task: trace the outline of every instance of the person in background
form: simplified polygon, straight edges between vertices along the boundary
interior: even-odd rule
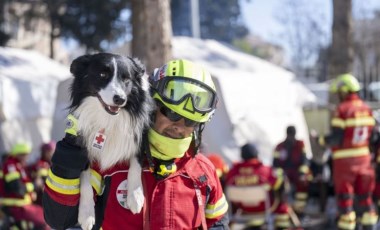
[[[51,163],[51,159],[54,152],[55,151],[56,143],[55,141],[51,141],[46,143],[41,144],[40,149],[40,157],[37,162],[30,166],[28,172],[29,170],[30,175],[35,187],[35,189],[37,196],[35,203],[42,206],[42,197],[44,186],[45,181],[48,175],[48,171],[50,167]]]
[[[373,192],[373,198],[377,208],[377,212],[379,212],[380,210],[380,117],[379,110],[374,110],[373,113],[375,120],[375,125],[372,131],[371,137],[370,140],[370,150],[372,155],[372,159],[375,170],[375,188]]]
[[[301,217],[304,215],[304,210],[307,204],[308,198],[308,190],[309,182],[312,178],[311,172],[309,168],[309,161],[306,155],[304,141],[296,139],[296,127],[291,125],[286,128],[286,136],[285,140],[280,143],[275,147],[273,155],[273,167],[277,170],[283,170],[291,185],[292,189],[292,193],[295,192],[293,207],[295,212]]]
[[[376,225],[378,217],[372,201],[372,194],[375,184],[374,168],[371,165],[371,158],[369,146],[369,141],[375,122],[371,109],[359,96],[360,85],[357,79],[352,75],[347,73],[338,76],[332,83],[330,87],[331,93],[337,94],[340,101],[331,120],[331,130],[329,135],[322,135],[318,137],[318,143],[322,146],[330,147],[332,151],[333,175],[334,188],[336,196],[339,215],[337,224],[339,229],[355,229],[357,220],[356,216],[360,216],[360,223],[363,229],[374,229]],[[358,205],[354,205],[354,199],[357,199]],[[357,207],[355,211],[353,207]]]
[[[248,143],[241,147],[241,154],[242,162],[237,163],[232,166],[226,177],[226,183],[225,190],[227,191],[228,197],[227,198],[231,200],[231,208],[233,216],[234,214],[240,212],[242,217],[247,219],[245,229],[253,229],[251,230],[261,229],[265,224],[265,215],[262,214],[269,208],[267,211],[275,214],[274,224],[277,229],[287,229],[293,226],[292,225],[289,213],[290,209],[286,201],[285,186],[285,182],[283,174],[277,174],[272,167],[264,165],[258,158],[258,151],[255,145],[251,143]],[[264,188],[269,194],[270,207],[266,207],[265,202],[261,202],[256,204],[253,200],[255,198],[255,194],[250,193],[249,197],[252,196],[252,201],[247,200],[239,194],[234,192],[240,189],[248,190],[252,187],[257,187],[259,186]],[[249,218],[255,214],[255,218],[251,218]]]
[[[19,224],[22,229],[49,229],[44,220],[42,207],[32,204],[36,197],[33,184],[27,174],[26,169],[26,162],[31,150],[31,145],[21,142],[14,145],[11,150],[9,155],[3,164],[3,177],[0,186],[0,203],[2,204],[4,212],[15,220]]]
[[[226,163],[221,155],[216,153],[209,153],[205,155],[207,156],[207,158],[212,162],[215,167],[216,172],[220,180],[222,186],[224,189],[225,183],[225,178],[229,170],[229,167],[227,163]]]
[[[100,172],[96,168],[92,168],[97,181],[96,185],[103,185],[94,191],[102,191],[95,194],[96,200],[96,220],[94,229],[183,229],[228,229],[228,204],[225,198],[219,179],[211,162],[202,154],[198,154],[202,131],[216,109],[217,95],[210,73],[203,68],[190,61],[180,59],[170,61],[162,67],[155,69],[149,80],[151,84],[151,94],[156,103],[156,108],[153,113],[151,126],[143,138],[142,154],[144,159],[142,176],[145,199],[143,210],[139,213],[133,214],[128,207],[123,206],[125,198],[118,196],[119,187],[126,184],[128,176],[128,162],[121,162],[106,172]],[[53,158],[43,196],[45,218],[50,225],[57,229],[63,229],[76,225],[78,218],[80,172],[89,164],[85,148],[78,143],[78,136],[67,133],[65,138],[58,142]]]

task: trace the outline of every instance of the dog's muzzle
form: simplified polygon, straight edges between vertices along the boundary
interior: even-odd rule
[[[99,94],[97,94],[97,97],[100,102],[106,111],[107,112],[112,115],[117,115],[119,112],[122,106],[126,104],[125,103],[126,100],[117,95],[114,96],[113,101],[117,104],[116,106],[112,106],[105,103]]]

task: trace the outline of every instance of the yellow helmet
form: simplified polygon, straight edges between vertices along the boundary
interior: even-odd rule
[[[332,83],[330,86],[330,92],[334,93],[341,92],[345,93],[354,92],[358,92],[360,89],[360,85],[357,79],[352,75],[348,73],[340,75],[332,82]]]
[[[217,96],[216,89],[211,77],[210,73],[203,68],[190,61],[181,59],[179,60],[173,60],[161,67],[154,70],[154,73],[150,76],[150,81],[152,88],[152,94],[153,98],[159,101],[176,113],[195,122],[207,122],[211,117],[215,110],[217,102]]]
[[[10,155],[14,156],[19,155],[29,154],[30,153],[32,148],[31,147],[29,144],[25,143],[18,143],[14,145],[11,150]]]

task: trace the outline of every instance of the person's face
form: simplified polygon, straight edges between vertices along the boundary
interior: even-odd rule
[[[155,122],[154,121],[153,129],[160,134],[167,137],[175,139],[185,138],[190,136],[194,130],[194,127],[192,126],[189,127],[185,125],[185,121],[183,118],[177,121],[172,121],[167,117],[163,114],[161,113],[160,108],[161,107],[157,106]]]
[[[54,150],[51,150],[43,152],[42,156],[44,160],[49,161],[50,163],[53,154],[54,152]]]
[[[22,155],[17,155],[17,159],[19,160],[21,164],[25,166],[26,164],[26,163],[28,156],[27,154],[20,154]]]
[[[344,101],[347,95],[347,93],[341,92],[338,93],[338,98],[340,102]]]

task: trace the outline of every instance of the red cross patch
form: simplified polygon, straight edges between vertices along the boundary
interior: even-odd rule
[[[106,135],[104,134],[104,130],[102,130],[98,132],[97,133],[94,138],[92,145],[93,148],[100,150],[102,150],[104,146],[106,139]]]

